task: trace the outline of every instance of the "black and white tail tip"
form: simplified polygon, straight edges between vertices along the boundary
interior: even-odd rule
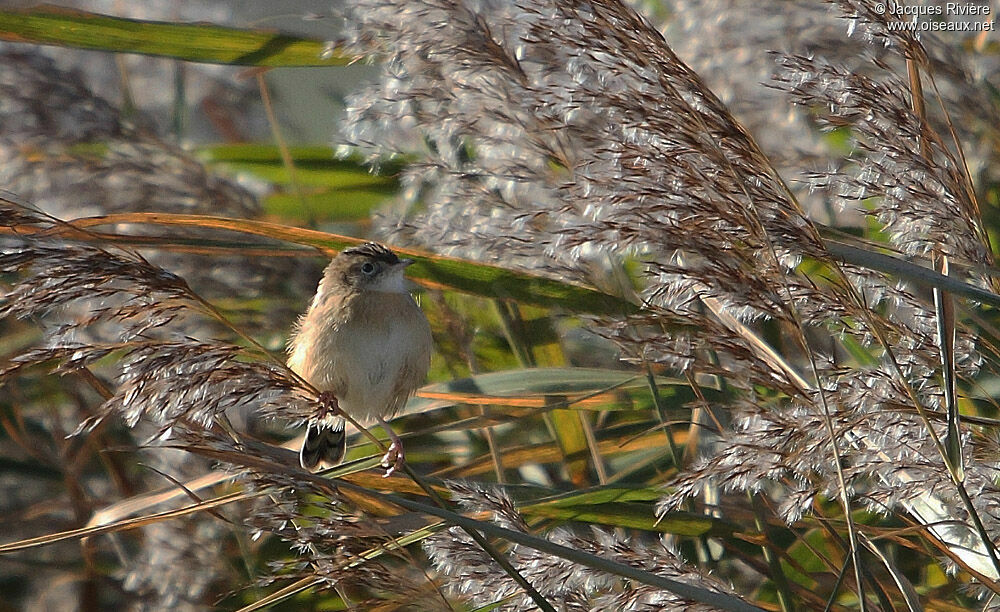
[[[322,462],[332,465],[338,465],[343,459],[346,452],[346,445],[345,424],[343,419],[338,419],[333,423],[309,423],[306,434],[300,453],[300,465],[307,470],[312,470]]]

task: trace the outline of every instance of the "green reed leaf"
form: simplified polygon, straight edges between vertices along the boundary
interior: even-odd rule
[[[177,23],[137,20],[54,7],[44,7],[26,10],[0,10],[0,40],[116,52],[170,57],[194,62],[254,66],[332,66],[345,65],[356,59],[330,47],[323,41],[273,32],[240,29],[200,23]]]

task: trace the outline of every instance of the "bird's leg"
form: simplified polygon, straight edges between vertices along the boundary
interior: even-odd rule
[[[401,441],[399,437],[385,420],[379,415],[378,420],[384,430],[390,438],[391,443],[380,464],[387,469],[383,477],[388,477],[396,471],[401,469],[405,463],[405,457]]]
[[[317,422],[329,416],[335,416],[341,414],[338,398],[331,391],[321,391],[317,399],[319,406],[319,410],[316,417]]]

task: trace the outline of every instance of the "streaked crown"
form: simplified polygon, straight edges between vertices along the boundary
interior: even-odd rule
[[[386,247],[380,244],[373,242],[368,242],[361,245],[344,249],[338,257],[351,256],[365,257],[378,262],[390,265],[397,264],[400,260],[396,254]]]
[[[411,260],[402,260],[392,251],[379,243],[369,242],[364,244],[344,249],[331,262],[326,271],[324,283],[327,290],[346,292],[367,291],[398,293],[404,293],[408,291],[409,286],[403,278],[403,270]]]

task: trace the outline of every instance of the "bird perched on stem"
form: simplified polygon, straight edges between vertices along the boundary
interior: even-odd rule
[[[405,268],[413,262],[399,257],[385,246],[371,242],[341,251],[327,267],[308,311],[300,318],[290,343],[288,366],[321,392],[324,409],[309,423],[300,455],[301,466],[311,470],[321,462],[338,465],[346,451],[344,413],[363,423],[379,422],[391,439],[391,444],[382,462],[387,476],[402,466],[404,458],[401,442],[385,420],[396,413],[425,378],[430,362],[432,339],[427,319],[409,292],[412,285],[404,276]]]

